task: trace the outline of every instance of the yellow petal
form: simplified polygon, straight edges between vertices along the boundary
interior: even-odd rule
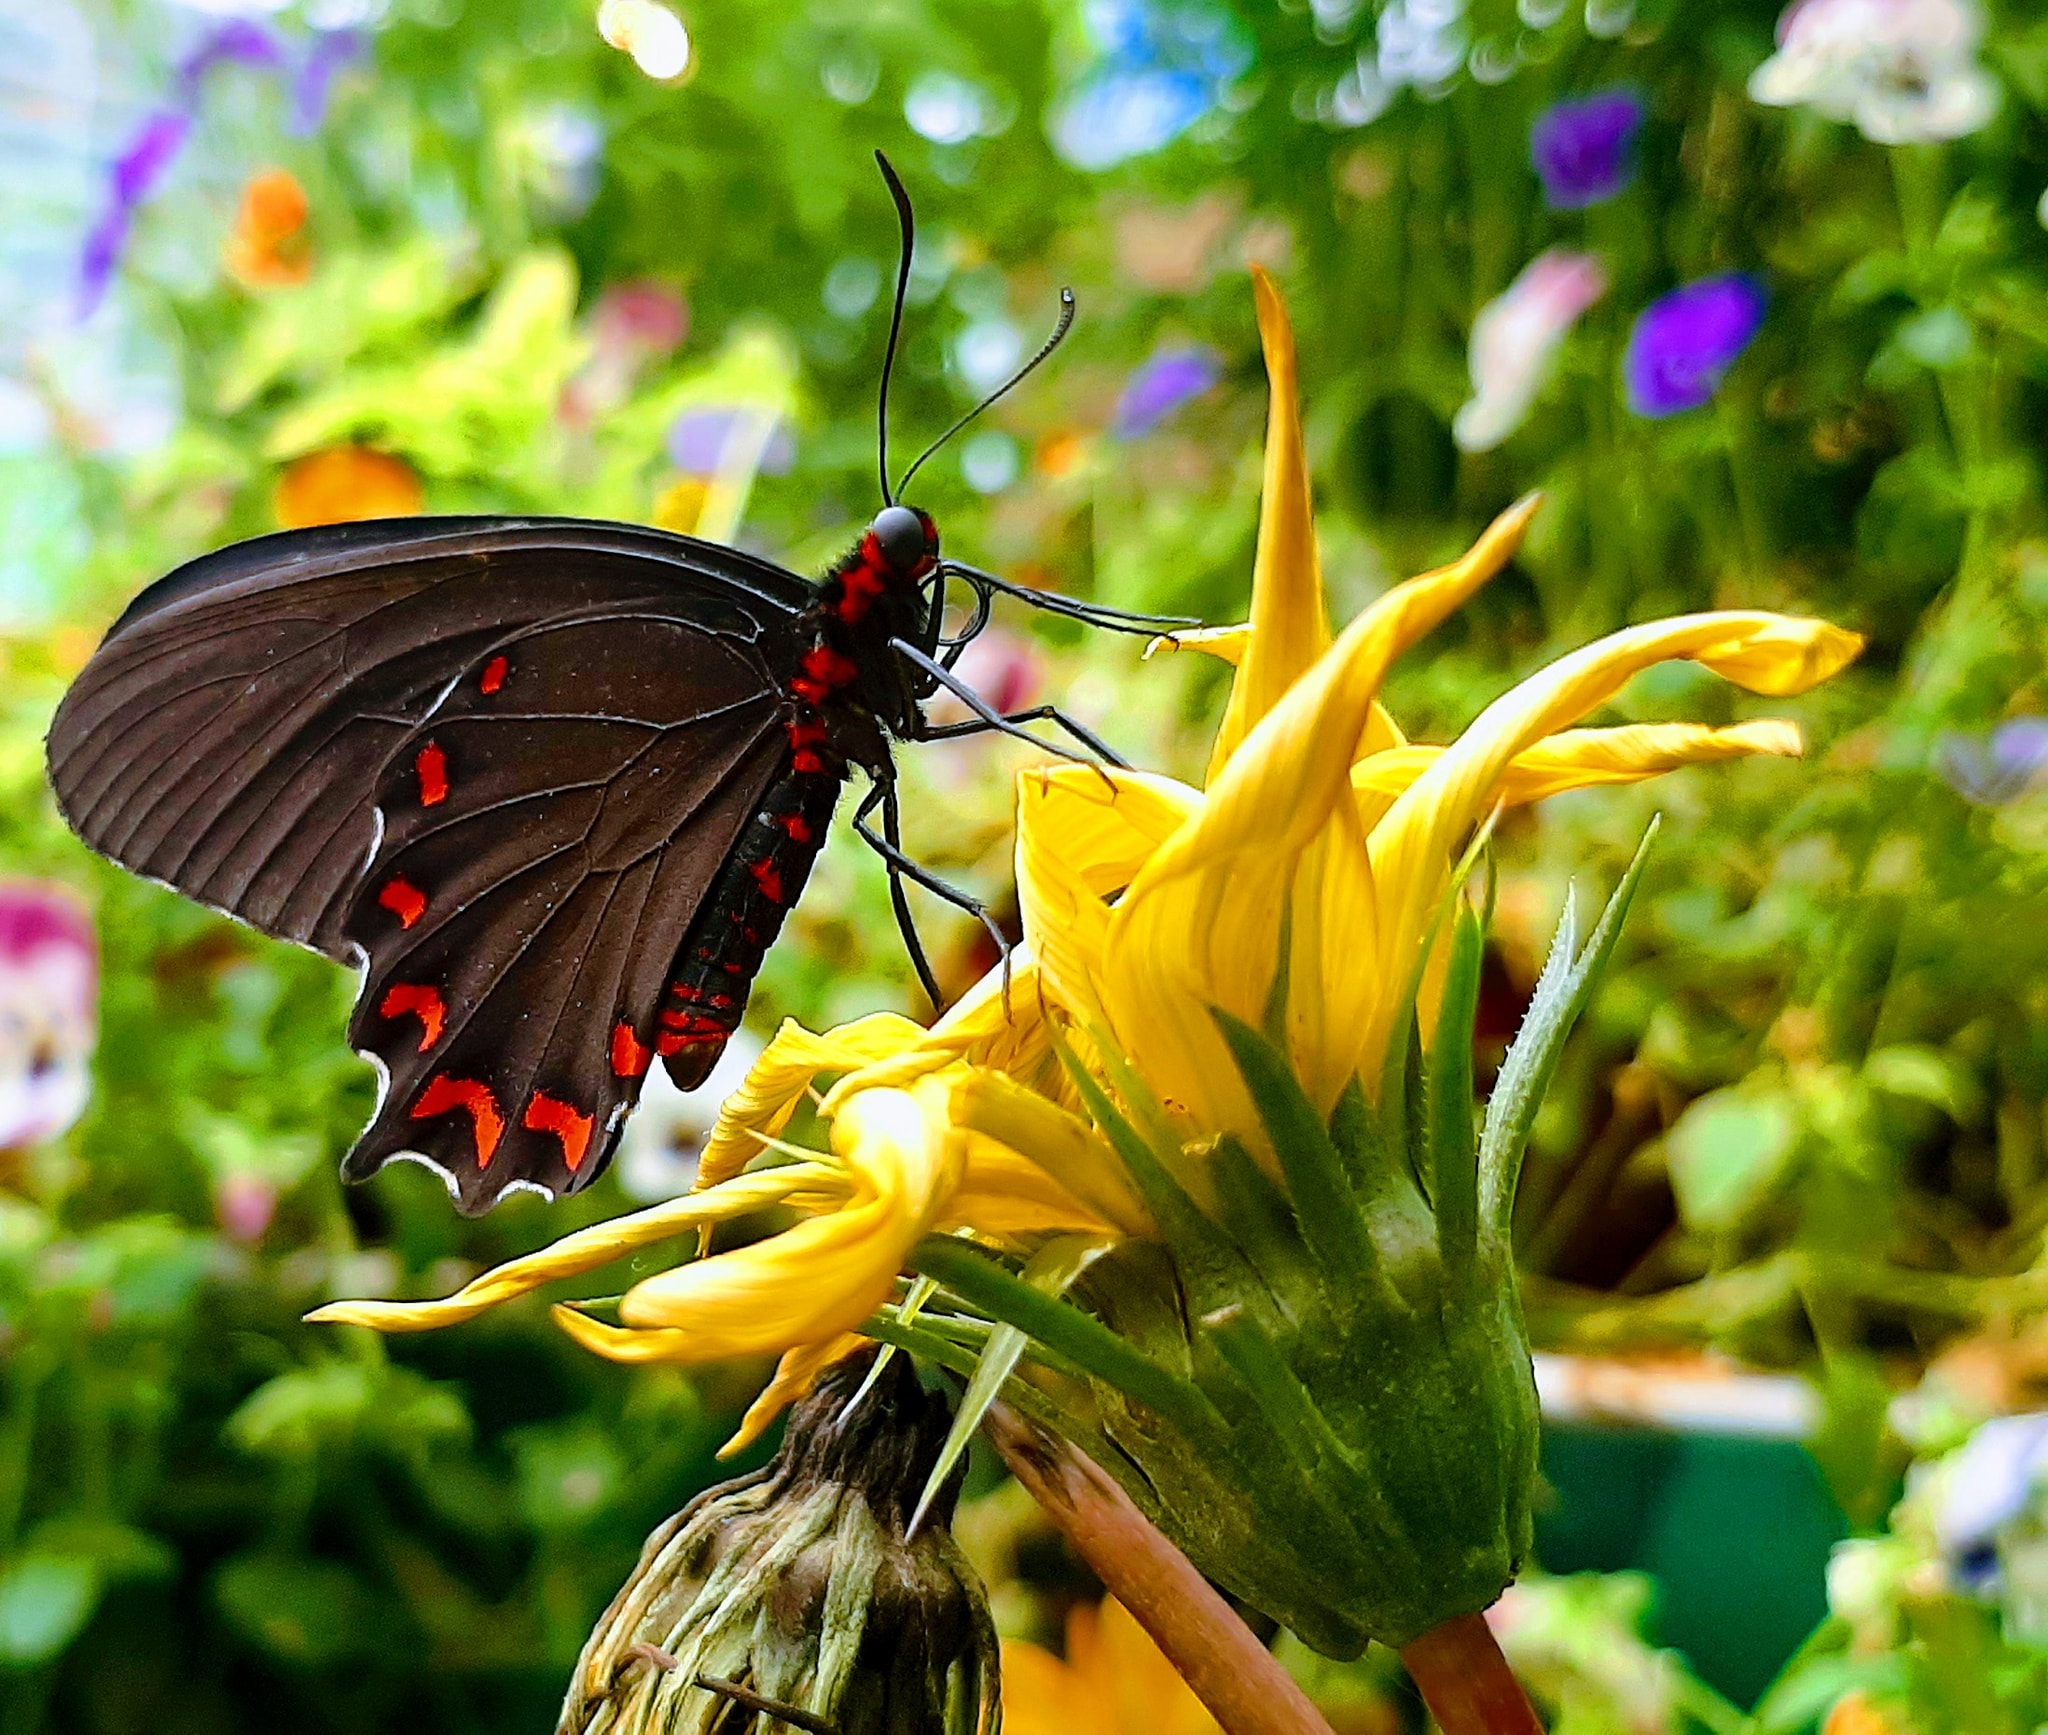
[[[781,1133],[819,1072],[850,1072],[918,1044],[927,1034],[921,1026],[897,1014],[879,1013],[838,1027],[822,1036],[786,1019],[740,1085],[726,1098],[700,1159],[696,1184],[700,1190],[720,1183],[743,1170],[761,1151],[761,1136]]]
[[[1755,755],[1797,757],[1804,749],[1799,726],[1787,720],[1763,719],[1725,727],[1678,723],[1642,724],[1610,728],[1568,730],[1546,738],[1513,759],[1502,774],[1495,793],[1503,806],[1523,805],[1577,788],[1639,781],[1686,766]],[[1352,769],[1353,790],[1389,800],[1400,795],[1446,751],[1443,747],[1407,745],[1362,758]]]
[[[792,1348],[783,1354],[772,1379],[748,1409],[734,1435],[719,1449],[717,1456],[723,1460],[736,1455],[758,1440],[785,1407],[808,1394],[825,1370],[866,1345],[870,1341],[852,1332],[829,1339]]]
[[[961,1182],[934,1226],[940,1230],[969,1229],[997,1240],[1047,1233],[1115,1234],[1112,1224],[1084,1206],[1033,1160],[1011,1147],[976,1133],[966,1132],[960,1141],[965,1161]]]
[[[1269,379],[1269,412],[1251,604],[1250,645],[1242,659],[1212,752],[1208,779],[1211,783],[1252,729],[1329,646],[1330,634],[1315,541],[1310,479],[1300,419],[1295,344],[1278,284],[1256,265],[1253,274],[1256,309]]]
[[[1038,1645],[1006,1638],[1001,1644],[1002,1728],[1006,1735],[1128,1735],[1114,1722],[1111,1707],[1099,1700],[1069,1665]]]
[[[1221,1735],[1220,1727],[1136,1619],[1115,1600],[1106,1597],[1097,1612],[1078,1608],[1070,1612],[1068,1631],[1068,1662],[1089,1692],[1108,1702],[1112,1726],[1128,1735]]]
[[[856,1189],[841,1209],[809,1219],[753,1245],[694,1261],[650,1277],[629,1290],[618,1305],[624,1327],[670,1333],[662,1359],[700,1361],[772,1352],[853,1330],[885,1300],[909,1249],[929,1230],[957,1186],[962,1166],[961,1142],[909,1092],[871,1089],[844,1102],[832,1121],[832,1143]]]
[[[1390,983],[1405,979],[1447,872],[1450,851],[1471,825],[1495,804],[1500,777],[1516,758],[1612,698],[1635,673],[1660,661],[1688,658],[1754,691],[1777,695],[1800,692],[1837,672],[1860,652],[1861,637],[1824,622],[1750,611],[1727,611],[1649,623],[1605,637],[1536,673],[1494,703],[1399,797],[1371,832],[1370,849],[1379,913],[1382,978]],[[1393,1011],[1391,994],[1379,1003],[1363,1055],[1381,1053]]]
[[[1120,1158],[1097,1129],[1041,1094],[994,1070],[976,1069],[966,1073],[951,1087],[950,1112],[954,1125],[1025,1156],[1064,1190],[1106,1223],[1128,1235],[1141,1236],[1154,1233],[1149,1214],[1128,1181]],[[969,1183],[973,1184],[976,1145],[969,1144]]]
[[[1510,558],[1539,502],[1532,496],[1498,518],[1462,561],[1394,588],[1356,619],[1308,673],[1255,725],[1205,796],[1201,811],[1152,854],[1110,916],[1100,995],[1115,1037],[1166,1102],[1207,1130],[1234,1130],[1259,1141],[1255,1116],[1208,1010],[1214,1005],[1257,1024],[1273,978],[1283,911],[1298,859],[1341,802],[1349,803],[1349,770],[1370,721],[1374,699],[1393,656],[1462,603]],[[1344,930],[1334,913],[1352,894],[1326,881],[1317,891],[1323,947]],[[1364,952],[1349,967],[1371,979],[1376,959]],[[1309,1068],[1320,1077],[1339,1062],[1311,1055]],[[1351,931],[1348,940],[1370,946],[1370,931]]]
[[[843,1196],[848,1183],[833,1169],[821,1164],[797,1164],[734,1179],[715,1189],[689,1195],[580,1230],[535,1253],[497,1266],[443,1300],[410,1303],[357,1300],[330,1303],[305,1316],[310,1322],[359,1324],[383,1331],[419,1331],[466,1321],[497,1305],[564,1277],[580,1275],[679,1232],[754,1212],[808,1191]]]

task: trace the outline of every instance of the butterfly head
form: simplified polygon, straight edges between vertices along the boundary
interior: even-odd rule
[[[888,505],[875,515],[867,529],[863,549],[888,578],[905,587],[925,577],[936,567],[939,551],[939,534],[933,519],[923,511],[902,505]]]

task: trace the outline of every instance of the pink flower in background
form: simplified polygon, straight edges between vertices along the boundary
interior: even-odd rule
[[[1482,308],[1474,322],[1468,355],[1473,395],[1458,411],[1453,423],[1454,440],[1464,451],[1486,451],[1500,444],[1521,425],[1552,371],[1557,353],[1575,321],[1608,290],[1606,267],[1593,255],[1553,247],[1533,260],[1504,292]]]
[[[216,1188],[216,1217],[223,1231],[237,1243],[247,1246],[260,1242],[272,1222],[279,1199],[279,1185],[270,1178],[250,1173],[235,1173],[226,1177]]]
[[[1998,107],[1999,86],[1975,58],[1986,26],[1977,0],[1799,0],[1782,15],[1777,29],[1778,50],[1753,73],[1748,90],[1754,100],[1772,106],[1807,106],[1834,120],[1852,122],[1869,140],[1886,144],[1930,142],[1968,135],[1984,126]]]
[[[995,710],[1005,714],[1028,708],[1041,693],[1045,671],[1041,655],[1031,638],[992,625],[967,646],[953,672]],[[942,690],[926,702],[925,710],[935,724],[969,721],[973,714],[957,698]]]
[[[573,426],[586,426],[596,415],[623,403],[646,370],[678,349],[688,333],[689,316],[686,302],[678,291],[648,279],[611,286],[600,298],[589,320],[591,351],[590,361],[565,387],[560,408],[563,419]]]
[[[90,916],[73,894],[47,881],[0,882],[0,1150],[21,1147],[53,1137],[77,1121],[90,1095],[90,1062],[97,1030],[98,950]]]

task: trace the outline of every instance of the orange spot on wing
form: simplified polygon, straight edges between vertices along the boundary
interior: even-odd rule
[[[429,742],[420,751],[416,759],[421,805],[432,806],[445,800],[449,791],[445,753],[437,744]]]
[[[496,694],[504,684],[509,668],[508,658],[501,654],[492,657],[485,666],[479,681],[480,691],[486,695]]]
[[[389,988],[380,1005],[380,1015],[389,1020],[411,1015],[417,1015],[424,1026],[418,1052],[426,1052],[440,1039],[448,1010],[441,994],[431,986],[400,984]]]
[[[572,1173],[578,1169],[586,1154],[593,1123],[592,1116],[578,1112],[571,1104],[537,1090],[529,1101],[521,1122],[527,1129],[555,1134],[562,1143],[565,1162]]]
[[[424,893],[402,876],[394,876],[379,892],[377,901],[384,908],[398,916],[403,928],[410,929],[426,911],[429,903]]]
[[[647,1071],[652,1052],[639,1041],[631,1025],[621,1020],[613,1030],[611,1044],[611,1066],[615,1075],[622,1078],[639,1077]]]
[[[456,1078],[443,1074],[433,1078],[422,1092],[410,1111],[411,1119],[421,1119],[461,1109],[471,1116],[479,1167],[488,1167],[504,1131],[503,1115],[490,1088],[480,1081]]]

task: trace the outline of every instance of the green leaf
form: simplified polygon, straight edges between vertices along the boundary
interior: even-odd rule
[[[1570,1032],[1588,1001],[1616,942],[1662,820],[1654,817],[1583,951],[1575,952],[1577,931],[1573,900],[1570,895],[1528,1011],[1505,1059],[1485,1114],[1479,1158],[1480,1213],[1496,1235],[1508,1236],[1521,1161],[1531,1129]]]
[[[94,1560],[73,1556],[31,1552],[0,1569],[0,1663],[29,1664],[42,1663],[60,1654],[86,1626],[98,1601],[103,1578]]]
[[[1794,1105],[1783,1092],[1742,1087],[1713,1091],[1689,1104],[1664,1139],[1669,1174],[1680,1213],[1687,1225],[1706,1234],[1722,1234],[1735,1228],[1776,1189],[1796,1151],[1800,1121]]]
[[[375,1600],[354,1573],[336,1562],[253,1552],[228,1559],[214,1576],[215,1597],[230,1623],[260,1647],[286,1662],[310,1666],[330,1664],[374,1651],[382,1626]]]
[[[909,1521],[908,1535],[915,1536],[930,1505],[950,1475],[1029,1344],[1028,1334],[1013,1325],[1001,1322],[993,1329],[956,1411],[949,1432]],[[1037,1250],[1022,1268],[1021,1280],[1051,1296],[1061,1296],[1077,1277],[1112,1244],[1098,1236],[1072,1235],[1057,1237]],[[882,1356],[887,1357],[891,1346],[884,1346]]]
[[[1484,934],[1479,916],[1467,905],[1455,916],[1450,961],[1427,1071],[1426,1096],[1438,1245],[1447,1266],[1457,1269],[1470,1264],[1477,1247],[1477,1151],[1473,1115],[1473,1041],[1484,949]]]

